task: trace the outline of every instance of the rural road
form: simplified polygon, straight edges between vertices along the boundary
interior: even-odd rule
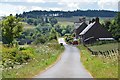
[[[37,78],[92,78],[92,77],[86,70],[83,66],[81,62],[80,61],[80,56],[79,52],[80,52],[75,46],[71,46],[66,44],[63,38],[61,38],[57,41],[59,41],[59,43],[63,43],[65,47],[65,50],[61,57],[61,58],[55,65],[44,72],[34,77]]]

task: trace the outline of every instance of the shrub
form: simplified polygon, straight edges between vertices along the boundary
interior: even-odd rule
[[[43,35],[39,37],[32,43],[35,44],[43,44],[48,41],[47,36],[45,35]]]
[[[22,51],[20,50],[25,50],[25,47],[20,47],[19,50]]]
[[[3,66],[6,68],[12,67],[13,68],[16,63],[22,64],[23,63],[27,62],[34,57],[34,49],[33,49],[29,47],[25,48],[26,47],[20,47],[19,49],[17,48],[11,48],[3,47],[2,52],[3,50],[2,54],[3,53],[2,57],[3,59],[2,58]]]

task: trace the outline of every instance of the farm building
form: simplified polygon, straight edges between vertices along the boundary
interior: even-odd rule
[[[75,29],[74,30],[76,40],[78,37],[79,39],[79,35],[87,26],[87,25],[85,21],[85,18],[81,18],[83,19],[79,19],[79,22],[74,22],[74,25]]]
[[[91,23],[79,34],[81,42],[87,44],[95,42],[97,40],[102,40],[100,39],[105,40],[112,40],[113,38],[112,39],[112,34],[103,27],[102,26],[99,21],[99,18],[96,18],[95,21],[91,21]]]

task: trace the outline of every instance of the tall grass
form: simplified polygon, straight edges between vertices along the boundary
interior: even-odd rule
[[[52,41],[49,43],[47,43],[43,45],[31,45],[30,48],[31,46],[33,50],[34,48],[34,56],[32,56],[32,60],[31,60],[27,63],[23,63],[25,64],[20,65],[16,68],[3,70],[3,77],[6,78],[30,78],[34,76],[44,70],[50,65],[57,60],[58,56],[60,56],[60,55],[64,49],[64,47],[59,45],[57,42],[58,41]]]
[[[81,54],[81,60],[83,63],[83,64],[87,70],[91,73],[94,78],[118,78],[118,58],[116,59],[117,58],[113,56],[113,58],[107,58],[103,56],[93,56],[89,50],[88,52],[88,49],[82,45],[78,46],[79,50],[80,48]]]

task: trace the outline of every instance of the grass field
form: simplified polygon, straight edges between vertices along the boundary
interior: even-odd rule
[[[35,51],[33,58],[30,62],[20,65],[19,66],[19,67],[11,69],[4,69],[2,75],[4,78],[30,78],[34,76],[44,70],[53,63],[54,63],[63,51],[64,49],[64,47],[59,45],[57,42],[58,41],[54,41],[47,43],[43,45],[38,45],[36,46],[32,45],[28,47],[31,47],[36,50]]]
[[[82,62],[85,67],[91,74],[94,78],[118,78],[118,59],[115,57],[110,58],[106,58],[102,56],[92,56],[91,52],[90,51],[89,52],[87,48],[82,45],[78,46],[79,50],[80,48],[81,60]]]
[[[118,46],[120,43],[119,44],[117,43],[108,43],[110,44],[97,45],[87,47],[89,48],[93,51],[105,51],[109,50],[118,49]]]
[[[70,22],[74,22],[79,20],[79,17],[67,17],[69,18],[65,17],[56,17],[59,22],[67,22],[65,21]]]
[[[34,25],[30,25],[24,22],[22,22],[22,23],[24,27],[24,29],[34,29],[36,27]]]
[[[61,24],[59,25],[64,26],[71,25],[71,26],[75,24],[73,22],[69,22],[65,21],[66,22],[58,22],[58,24]]]
[[[69,18],[65,17],[56,17],[59,22],[67,22],[65,21],[69,22],[73,22],[73,23],[80,20],[78,19],[84,16],[75,16],[73,17],[67,17]],[[100,22],[103,22],[103,20],[114,19],[111,17],[100,17]],[[87,22],[88,21],[96,17],[86,17]]]

